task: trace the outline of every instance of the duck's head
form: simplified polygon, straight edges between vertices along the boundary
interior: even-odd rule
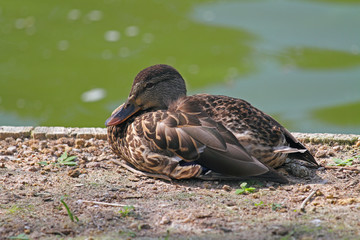
[[[120,106],[112,113],[111,117],[106,120],[105,124],[107,127],[120,124],[134,114],[139,111],[167,109],[172,102],[186,95],[186,88],[184,80],[177,70],[172,67],[167,65],[159,64],[147,68],[138,73],[134,81],[128,98],[126,102]]]

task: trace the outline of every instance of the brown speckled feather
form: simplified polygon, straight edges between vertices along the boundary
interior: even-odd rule
[[[207,114],[201,110],[201,106],[194,105],[193,103],[189,103],[188,99],[180,99],[167,111],[159,110],[154,112],[150,112],[134,117],[128,121],[133,123],[108,128],[109,136],[109,140],[115,152],[137,168],[149,172],[160,173],[175,178],[189,178],[198,176],[204,168],[209,169],[213,169],[223,174],[238,176],[254,176],[263,174],[269,171],[269,168],[247,153],[247,152],[238,142],[231,132],[218,123],[209,118]],[[122,133],[120,129],[127,132]]]
[[[257,109],[244,100],[229,97],[204,94],[190,96],[186,96],[186,89],[184,81],[179,73],[172,67],[165,65],[156,65],[145,69],[136,76],[128,100],[114,111],[112,115],[106,122],[108,129],[108,139],[114,152],[136,168],[142,171],[164,175],[177,179],[199,177],[206,179],[216,176],[223,176],[227,178],[232,176],[239,177],[259,176],[271,181],[286,182],[285,178],[272,169],[283,165],[287,156],[299,158],[312,163],[317,164],[315,160],[305,147],[292,136],[289,132],[270,116]]]
[[[246,149],[250,154],[269,166],[275,168],[283,165],[289,153],[289,158],[293,156],[311,163],[317,164],[315,160],[305,147],[292,136],[291,133],[270,116],[259,110],[246,101],[241,99],[218,95],[199,94],[187,97],[196,104],[203,106],[204,111],[206,111],[212,119],[221,123],[234,134],[237,139]]]

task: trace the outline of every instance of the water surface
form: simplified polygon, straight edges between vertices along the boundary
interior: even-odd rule
[[[287,1],[278,0],[274,1],[247,1],[203,4],[195,8],[192,16],[196,20],[210,25],[235,28],[249,31],[257,37],[257,41],[252,42],[257,70],[248,76],[238,78],[227,86],[221,85],[209,87],[207,92],[240,96],[268,111],[274,113],[294,128],[300,131],[319,132],[360,132],[360,43],[360,30],[355,27],[354,23],[360,21],[360,5],[345,2]]]
[[[133,79],[138,71],[152,64],[165,63],[172,65],[180,71],[186,80],[190,93],[208,92],[215,94],[224,94],[246,99],[261,109],[273,115],[292,131],[360,133],[360,30],[358,26],[360,19],[360,4],[356,1],[286,1],[282,0],[236,1],[119,1],[115,0],[93,1],[52,1],[45,4],[41,1],[26,2],[16,0],[0,2],[0,125],[10,125],[85,126],[102,127],[110,112],[127,97]]]

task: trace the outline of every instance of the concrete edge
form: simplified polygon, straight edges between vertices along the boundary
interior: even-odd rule
[[[107,140],[107,132],[106,128],[76,128],[54,127],[41,127],[23,126],[19,127],[9,126],[0,126],[0,140],[3,140],[9,137],[15,138],[30,138],[42,140],[47,139],[57,139],[63,137],[67,137],[87,139],[92,139],[90,138],[98,139]],[[360,135],[350,134],[340,134],[318,133],[298,133],[294,132],[293,135],[300,141],[305,143],[326,144],[334,143],[343,144],[354,144],[360,141]]]
[[[15,138],[30,138],[42,140],[47,139],[57,139],[63,137],[69,137],[76,138],[89,139],[93,138],[107,140],[107,132],[106,128],[76,128],[54,127],[34,127],[28,126],[24,127],[0,126],[0,140],[3,140],[9,137]]]

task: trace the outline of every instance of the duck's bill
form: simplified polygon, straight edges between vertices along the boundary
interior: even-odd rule
[[[122,105],[112,113],[111,117],[108,118],[105,123],[106,127],[118,125],[124,122],[125,121],[134,114],[140,110],[140,107],[137,106],[132,103],[128,103],[128,102]]]

